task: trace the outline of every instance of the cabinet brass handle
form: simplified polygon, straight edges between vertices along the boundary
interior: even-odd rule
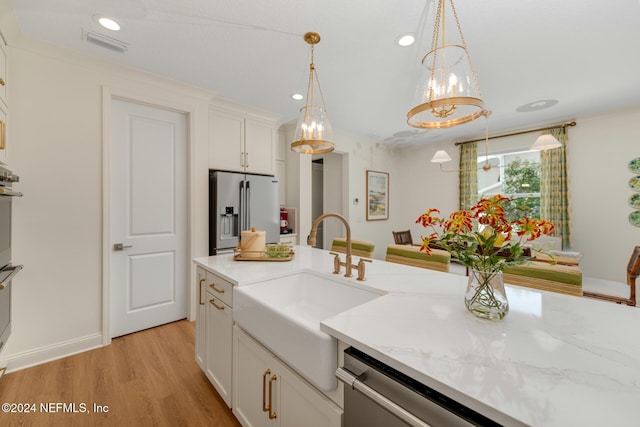
[[[0,84],[1,86],[5,86],[5,81],[4,79],[0,77]]]
[[[204,302],[202,298],[202,285],[205,281],[205,279],[204,278],[199,281],[199,303],[200,305],[204,305]]]
[[[274,412],[272,412],[272,386],[273,382],[277,380],[277,375],[274,375],[270,378],[269,383],[269,405],[268,409],[269,413],[269,419],[272,420],[277,418],[277,414]]]
[[[6,129],[4,121],[0,120],[0,149],[5,149],[6,147]]]
[[[212,298],[209,302],[216,308],[219,310],[224,310],[224,304],[223,306],[219,306],[215,303],[213,299]]]
[[[225,293],[225,290],[224,289],[220,289],[216,288],[215,284],[209,284],[210,288],[211,288],[217,292],[223,294],[221,293]]]
[[[270,369],[268,369],[263,373],[262,386],[262,408],[263,412],[271,411],[270,410],[270,406],[269,408],[266,404],[266,377],[271,374],[271,373]]]

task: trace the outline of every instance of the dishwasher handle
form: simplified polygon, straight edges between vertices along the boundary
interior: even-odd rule
[[[0,274],[7,273],[6,277],[3,278],[0,282],[0,290],[3,290],[5,287],[5,283],[6,283],[10,282],[15,275],[20,271],[23,269],[23,265],[15,265],[17,266],[12,266],[4,268],[5,269],[0,270]]]
[[[340,367],[336,371],[336,377],[347,386],[361,393],[405,422],[414,427],[432,427],[431,425],[424,422],[397,404],[360,381],[357,377],[347,370]]]

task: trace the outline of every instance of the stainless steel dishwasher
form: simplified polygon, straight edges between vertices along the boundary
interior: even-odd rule
[[[502,425],[486,417],[447,397],[422,383],[418,382],[372,357],[350,346],[344,353],[344,367],[338,368],[336,375],[340,381],[344,382],[344,427],[399,427],[414,426],[418,427],[459,426],[498,426]]]

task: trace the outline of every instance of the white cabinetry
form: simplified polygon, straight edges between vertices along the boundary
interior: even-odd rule
[[[297,245],[297,235],[293,234],[286,234],[282,235],[282,233],[280,236],[279,243],[283,245],[288,245],[292,246]]]
[[[206,370],[206,294],[205,286],[206,280],[206,271],[200,267],[196,267],[196,283],[198,294],[198,300],[199,304],[197,308],[195,331],[195,352],[196,360],[201,369],[204,371]]]
[[[232,352],[233,348],[232,333],[233,324],[232,315],[232,301],[233,285],[229,282],[199,267],[197,267],[197,277],[200,296],[196,322],[196,359],[201,368],[227,405],[231,408],[232,402]]]
[[[8,92],[7,85],[7,71],[8,67],[7,60],[7,48],[2,35],[0,31],[0,99],[6,106],[8,105],[7,96]]]
[[[286,166],[285,162],[280,160],[276,160],[275,165],[275,176],[279,181],[279,204],[283,207],[286,203]]]
[[[275,162],[275,175],[279,180],[279,191],[280,205],[282,206],[286,205],[286,184],[287,180],[286,167],[286,147],[287,145],[283,134],[278,134],[278,139]]]
[[[243,426],[248,427],[266,426],[283,427],[341,427],[342,410],[333,402],[310,385],[236,325],[234,331],[234,360],[233,413]]]
[[[275,121],[254,117],[237,111],[214,108],[210,108],[209,115],[209,168],[225,170],[273,175],[275,171]]]
[[[7,163],[7,117],[6,106],[0,102],[0,161]]]
[[[7,60],[7,47],[0,31],[0,110],[0,161],[5,162],[7,161],[7,126],[8,104],[7,69],[8,71]]]

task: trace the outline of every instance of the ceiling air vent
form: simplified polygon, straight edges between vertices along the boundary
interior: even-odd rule
[[[118,52],[122,53],[126,52],[128,48],[128,44],[122,41],[97,33],[89,31],[85,31],[85,39],[89,42],[108,49]]]

